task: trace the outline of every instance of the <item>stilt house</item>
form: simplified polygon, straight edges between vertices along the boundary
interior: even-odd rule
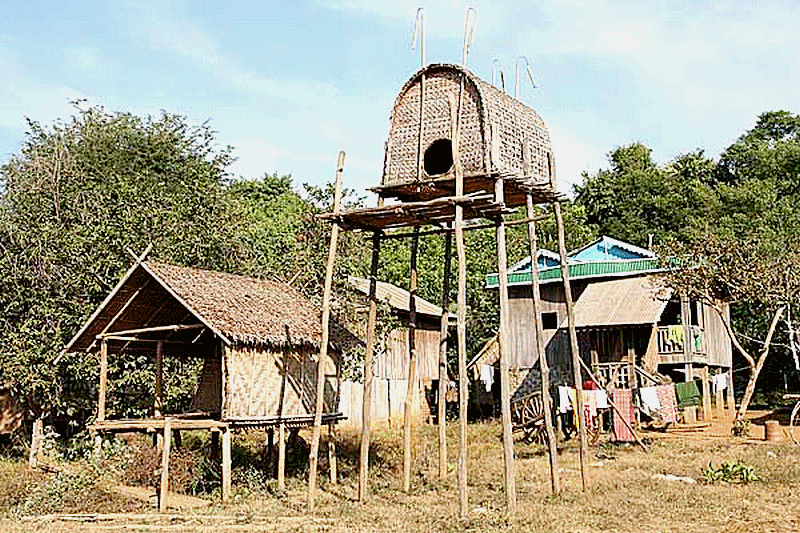
[[[657,372],[680,382],[700,377],[706,385],[713,376],[722,375],[725,383],[731,383],[731,343],[718,312],[706,305],[683,298],[658,283],[656,277],[663,265],[651,251],[605,236],[569,254],[568,261],[580,354],[600,380],[623,389],[647,385],[651,380],[647,376]],[[510,329],[511,364],[515,394],[519,396],[539,388],[538,357],[533,347],[535,333],[531,302],[531,260],[527,258],[509,269]],[[557,255],[543,250],[536,259],[542,305],[542,318],[553,385],[572,383],[566,308]],[[481,365],[493,365],[497,359],[495,344],[491,343],[470,362],[477,376]],[[498,274],[489,274],[486,287],[498,289]],[[725,313],[729,312],[726,302],[718,302]]]

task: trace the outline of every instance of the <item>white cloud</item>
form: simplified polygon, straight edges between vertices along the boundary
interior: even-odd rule
[[[219,85],[234,89],[244,95],[254,98],[276,98],[310,107],[323,107],[338,95],[338,89],[331,85],[303,80],[265,77],[241,65],[236,58],[226,53],[214,36],[200,25],[190,20],[182,19],[170,12],[164,4],[133,2],[128,5],[133,12],[131,28],[134,37],[155,52],[163,52],[190,60],[195,65],[211,74]]]

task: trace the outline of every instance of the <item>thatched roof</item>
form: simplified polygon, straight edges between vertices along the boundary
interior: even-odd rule
[[[319,345],[321,338],[320,310],[298,291],[288,284],[219,272],[152,262],[145,262],[132,267],[67,346],[64,351],[78,351],[90,349],[96,337],[111,324],[106,333],[160,325],[200,323],[228,344],[258,344],[280,346]],[[341,332],[341,328],[334,328],[333,340]]]

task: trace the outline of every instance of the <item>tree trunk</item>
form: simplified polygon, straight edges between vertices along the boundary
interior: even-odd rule
[[[755,389],[755,384],[769,354],[770,345],[778,323],[787,306],[781,306],[776,311],[774,315],[766,338],[764,343],[764,347],[756,365],[750,365],[750,373],[748,383],[743,397],[736,415],[736,422],[743,419]]]

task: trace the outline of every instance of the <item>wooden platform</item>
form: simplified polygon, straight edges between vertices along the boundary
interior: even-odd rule
[[[282,421],[287,429],[293,429],[314,426],[314,415],[299,415],[287,417],[251,418],[230,418],[223,420],[216,420],[209,418],[191,418],[171,417],[111,420],[99,421],[87,427],[92,431],[115,433],[132,432],[163,432],[166,420],[169,418],[171,430],[219,430],[238,427],[271,427],[278,426]],[[336,423],[347,418],[343,413],[323,414],[322,421],[323,425]]]

